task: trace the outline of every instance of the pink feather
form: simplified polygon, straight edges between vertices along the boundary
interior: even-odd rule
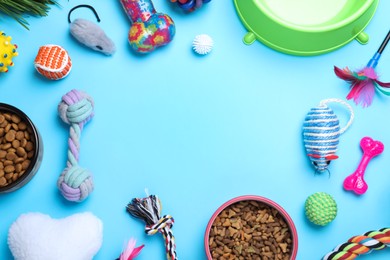
[[[378,80],[375,80],[375,82],[381,86],[381,87],[390,88],[390,82],[382,82]]]
[[[144,245],[142,245],[138,247],[135,248],[136,242],[136,240],[132,238],[128,241],[126,248],[125,249],[120,256],[119,260],[132,260],[137,256],[138,256]]]
[[[356,105],[362,104],[362,107],[369,107],[372,103],[373,98],[375,94],[375,86],[371,80],[365,80],[363,81],[359,81],[355,83],[355,85],[350,92],[347,97],[348,100],[353,98],[354,101]]]
[[[334,66],[334,71],[337,76],[342,79],[350,82],[355,80],[355,78],[352,74],[348,67],[347,67],[343,69],[337,68],[339,67]]]
[[[334,71],[337,76],[342,79],[350,83],[351,83],[350,91],[347,96],[347,100],[353,99],[356,105],[361,104],[363,108],[371,105],[375,94],[375,89],[378,88],[377,84],[381,86],[381,87],[390,88],[390,83],[382,82],[378,80],[378,76],[375,71],[373,67],[366,67],[357,71],[358,72],[353,72],[347,67],[343,69],[334,66]]]

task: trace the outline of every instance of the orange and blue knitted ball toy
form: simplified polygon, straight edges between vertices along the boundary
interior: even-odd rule
[[[332,196],[324,192],[318,192],[313,194],[308,197],[305,203],[305,209],[306,217],[313,223],[317,225],[324,226],[328,224],[334,220],[337,214],[337,205],[335,201]]]

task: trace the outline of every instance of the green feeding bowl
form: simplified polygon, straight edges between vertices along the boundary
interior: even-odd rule
[[[235,7],[239,17],[248,31],[243,40],[245,44],[252,44],[256,39],[269,47],[281,52],[294,55],[306,56],[317,55],[329,52],[341,47],[354,39],[363,44],[367,43],[369,38],[367,34],[363,31],[373,16],[380,0],[234,0]]]

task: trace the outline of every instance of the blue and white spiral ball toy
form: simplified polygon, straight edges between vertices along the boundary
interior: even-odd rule
[[[310,159],[317,173],[320,173],[324,171],[328,171],[328,167],[331,161],[339,158],[336,154],[339,141],[339,136],[349,128],[352,123],[354,116],[352,108],[349,104],[339,99],[325,99],[327,100],[322,100],[318,106],[311,109],[306,116],[303,126],[303,140],[307,155]],[[326,105],[332,102],[339,103],[346,106],[350,113],[350,117],[349,120],[344,128],[340,128],[339,120],[331,108]]]

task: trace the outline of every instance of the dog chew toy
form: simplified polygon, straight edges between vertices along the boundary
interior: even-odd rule
[[[336,154],[337,148],[339,141],[339,136],[347,130],[353,122],[354,114],[351,106],[347,103],[339,99],[327,99],[321,101],[317,107],[311,109],[306,116],[303,125],[303,138],[304,144],[307,154],[313,165],[317,174],[327,170],[329,174],[328,167],[331,161],[339,158]],[[339,121],[332,109],[327,106],[328,103],[338,103],[343,105],[350,111],[350,118],[346,125],[342,128],[340,128]]]
[[[69,56],[67,51],[63,48],[61,46],[49,44],[50,45],[45,45],[40,47],[37,55],[34,62],[34,66],[39,73],[48,79],[53,80],[58,80],[63,78],[67,76],[71,70],[72,64],[71,59]]]
[[[11,252],[15,260],[30,260],[53,259],[59,260],[80,259],[93,259],[101,247],[103,239],[103,226],[102,221],[91,213],[87,212],[75,214],[61,219],[53,219],[48,215],[40,213],[29,213],[20,215],[10,227],[8,234],[8,244]]]
[[[192,46],[194,51],[198,54],[203,55],[205,55],[211,52],[213,45],[213,41],[211,37],[209,35],[205,34],[200,34],[202,35],[197,35],[193,41],[193,42]]]
[[[375,67],[376,67],[383,52],[387,44],[390,40],[390,29],[384,40],[380,46],[378,50],[370,60],[367,65],[367,66],[361,69],[356,72],[351,71],[348,67],[341,69],[335,66],[334,67],[334,71],[337,76],[342,79],[350,83],[351,83],[350,91],[348,95],[347,94],[347,99],[353,99],[356,105],[361,104],[363,108],[371,105],[373,98],[375,94],[375,90],[377,90],[383,94],[390,96],[390,82],[386,83],[378,80],[378,76],[375,71]]]
[[[161,13],[156,13],[156,11],[151,0],[120,0],[123,7],[132,24],[128,34],[128,40],[133,50],[139,53],[148,53],[154,50],[158,47],[163,46],[171,42],[175,34],[175,26],[173,20],[168,15]]]
[[[161,217],[161,212],[162,206],[160,201],[158,197],[154,195],[151,195],[143,199],[138,198],[134,198],[127,206],[127,212],[134,217],[138,218],[142,220],[146,223],[145,233],[149,235],[153,235],[158,232],[162,234],[164,238],[167,256],[167,260],[177,260],[175,239],[173,233],[171,229],[175,220],[169,215],[165,215]]]
[[[390,246],[390,228],[383,228],[377,231],[370,231],[363,234],[359,236],[355,236],[351,238],[345,243],[339,245],[331,252],[327,254],[323,257],[323,260],[350,260],[354,259],[360,255],[367,254],[375,250],[381,250],[386,248]]]
[[[337,205],[335,201],[332,196],[326,193],[322,192],[318,192],[313,194],[308,197],[305,203],[305,212],[306,216],[310,222],[317,225],[324,226],[328,224],[334,220],[337,215]]]
[[[130,239],[127,244],[126,248],[125,249],[121,254],[119,258],[115,259],[118,260],[131,260],[138,256],[144,246],[145,245],[138,246],[140,247],[135,247],[136,243],[136,240],[134,239]]]
[[[12,60],[13,57],[18,56],[18,52],[16,52],[17,46],[16,44],[12,44],[11,42],[12,38],[11,36],[7,36],[3,31],[0,31],[0,72],[8,72],[8,67],[13,66],[14,64]]]
[[[73,37],[78,41],[84,45],[94,50],[102,53],[106,55],[111,55],[115,53],[116,49],[114,42],[110,39],[100,27],[94,23],[88,20],[84,19],[75,19],[72,23],[70,17],[72,12],[76,9],[82,7],[86,7],[92,10],[97,19],[98,22],[100,22],[100,19],[96,11],[92,6],[83,4],[84,5],[79,5],[74,7],[69,11],[68,16],[68,21],[70,24],[70,32]]]
[[[169,0],[172,2],[177,3],[178,6],[183,10],[187,12],[191,12],[202,7],[202,5],[207,3],[211,1],[212,0]]]
[[[80,167],[78,163],[79,159],[80,141],[81,133],[85,124],[94,117],[94,103],[92,98],[84,92],[74,89],[65,94],[58,106],[59,117],[66,123],[70,125],[70,130],[68,142],[68,154],[67,165],[59,177],[57,184],[58,187],[65,199],[70,201],[81,202],[92,192],[94,187],[91,173],[87,170]]]
[[[363,151],[363,155],[361,160],[355,172],[348,176],[344,181],[343,185],[345,190],[351,190],[359,195],[363,194],[368,190],[368,186],[364,179],[364,174],[367,166],[371,159],[376,156],[382,153],[384,149],[383,143],[379,141],[376,141],[369,137],[363,137],[360,142],[360,145]]]

